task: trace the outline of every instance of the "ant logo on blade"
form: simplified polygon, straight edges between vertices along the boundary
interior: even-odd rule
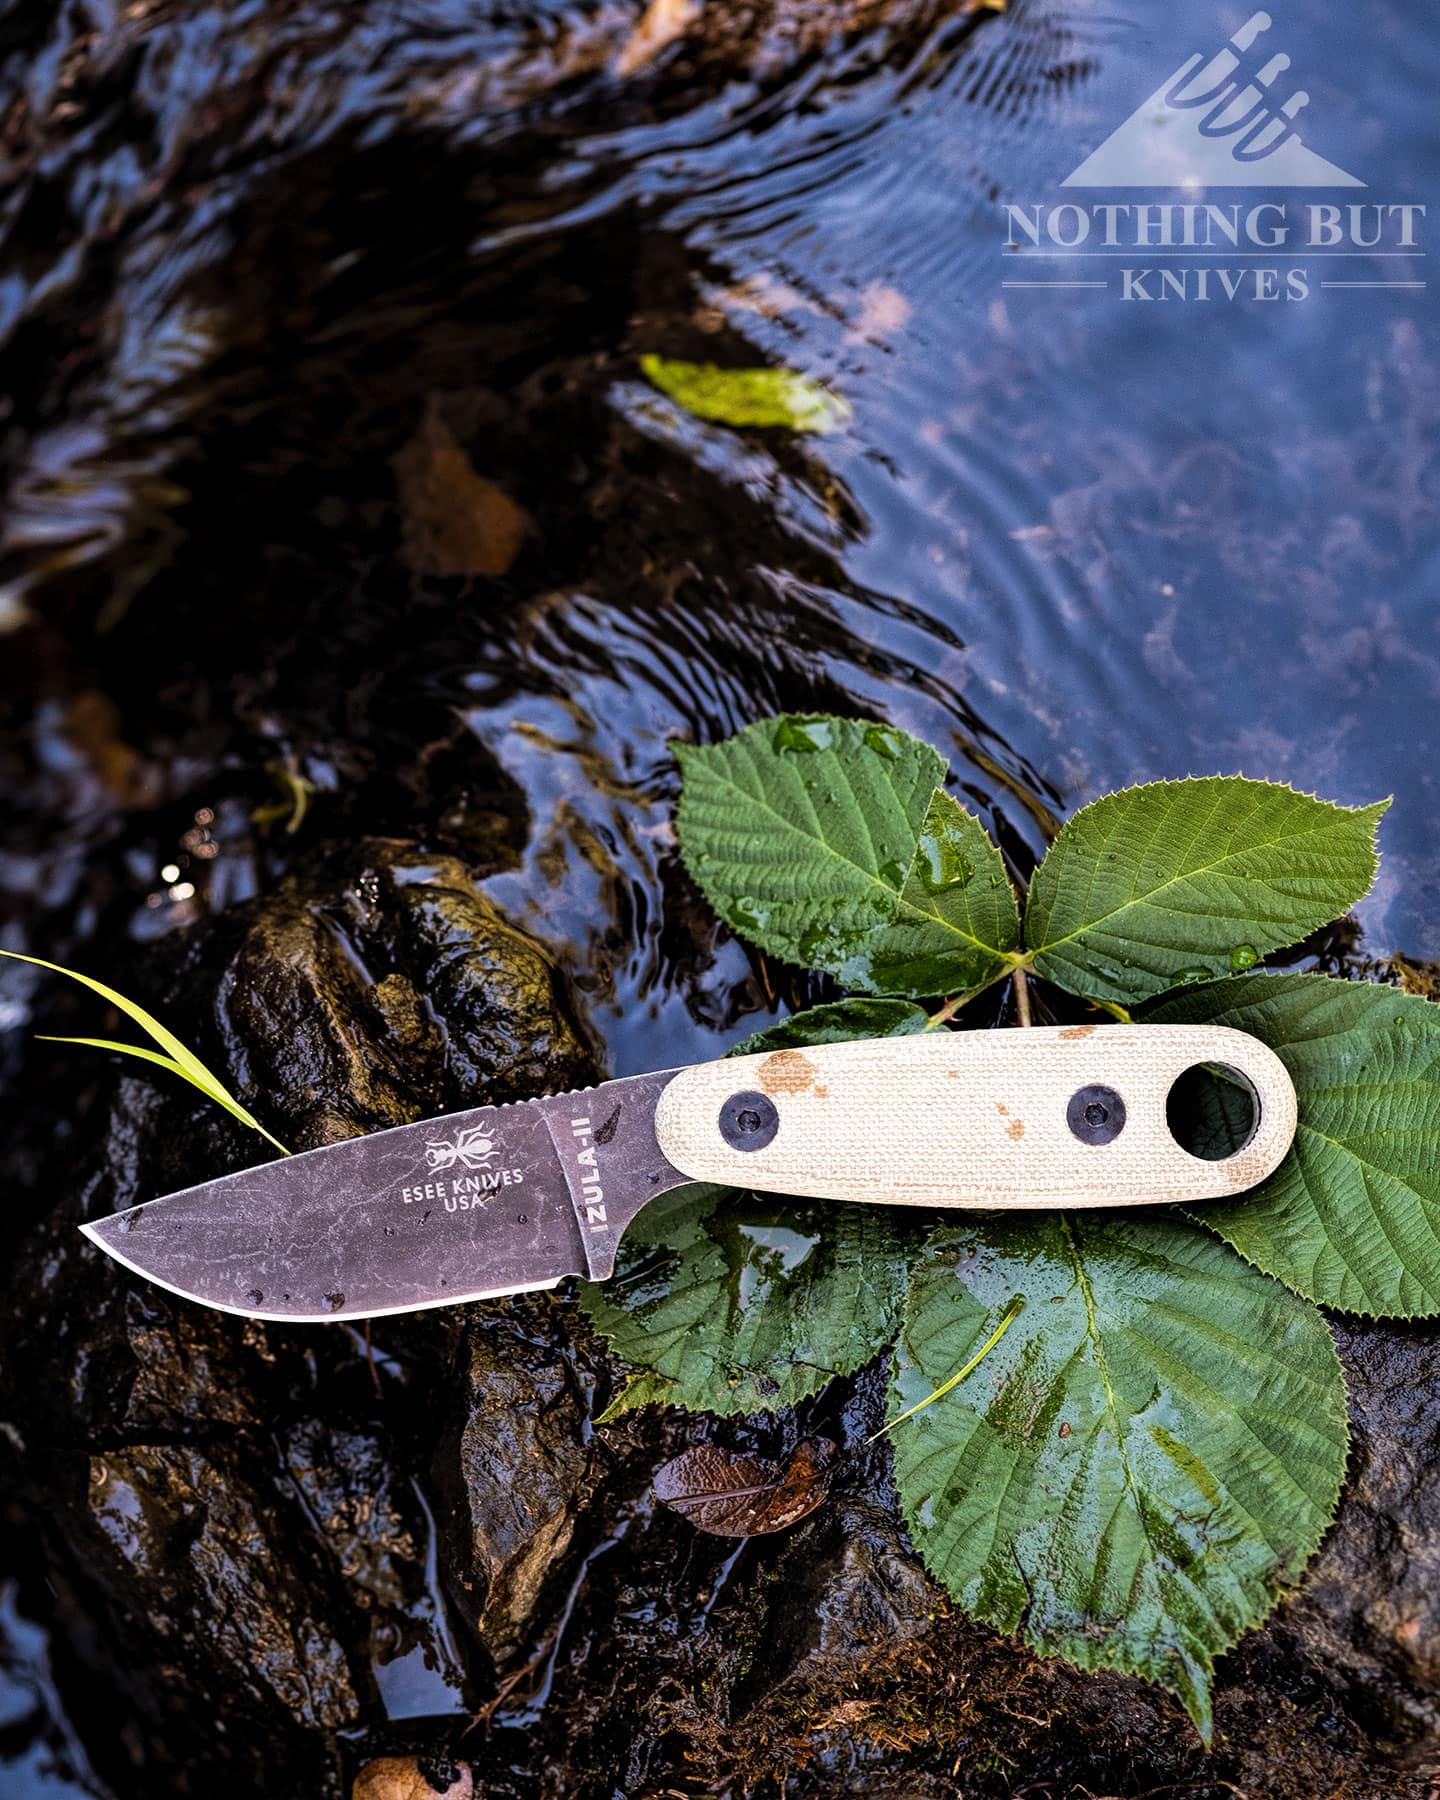
[[[459,1164],[472,1171],[488,1168],[498,1151],[493,1139],[483,1134],[479,1127],[471,1127],[462,1131],[452,1140],[427,1141],[426,1152],[427,1166],[433,1170],[448,1170]]]
[[[1264,11],[1255,13],[1216,54],[1193,53],[1062,182],[1067,190],[1177,190],[1181,198],[1172,202],[1066,202],[1051,206],[1009,204],[1007,250],[1014,256],[1062,263],[1074,258],[1119,260],[1120,270],[1053,271],[1065,279],[1005,280],[1005,288],[1117,290],[1126,301],[1300,301],[1318,290],[1422,290],[1408,259],[1424,255],[1416,238],[1425,205],[1311,199],[1302,205],[1276,196],[1282,189],[1356,190],[1368,185],[1303,142],[1297,123],[1312,96],[1284,79],[1292,59],[1263,42],[1273,20]],[[1209,201],[1212,190],[1252,189],[1244,200]],[[1330,258],[1332,278],[1314,279],[1309,262]]]
[[[476,1125],[459,1130],[454,1137],[427,1141],[425,1157],[428,1180],[416,1181],[399,1189],[403,1204],[429,1207],[439,1202],[448,1213],[482,1212],[496,1190],[523,1183],[525,1177],[521,1167],[495,1169],[490,1166],[501,1151],[495,1140]],[[470,1173],[453,1175],[447,1180],[442,1178],[447,1172],[463,1168]]]

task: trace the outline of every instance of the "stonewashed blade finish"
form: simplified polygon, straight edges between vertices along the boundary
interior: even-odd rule
[[[185,1297],[251,1317],[310,1322],[376,1316],[550,1286],[569,1274],[608,1279],[622,1230],[651,1199],[689,1181],[851,1203],[1008,1211],[1098,1208],[1201,1201],[1239,1193],[1265,1180],[1289,1149],[1296,1126],[1295,1091],[1283,1062],[1255,1037],[1224,1025],[1181,1024],[1035,1027],[1021,1032],[935,1032],[764,1052],[609,1082],[576,1093],[447,1116],[340,1143],[237,1173],[81,1228],[127,1267]],[[1188,1069],[1226,1066],[1253,1100],[1250,1134],[1228,1157],[1205,1161],[1178,1144],[1167,1123],[1167,1096]]]
[[[185,1298],[244,1316],[293,1322],[320,1322],[379,1316],[554,1286],[563,1276],[609,1277],[620,1233],[643,1203],[687,1180],[657,1150],[653,1124],[656,1101],[672,1072],[622,1079],[558,1097],[447,1115],[330,1145],[209,1182],[80,1227],[90,1238],[129,1269]]]

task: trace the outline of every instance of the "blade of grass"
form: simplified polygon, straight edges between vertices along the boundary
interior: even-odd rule
[[[977,1352],[956,1373],[930,1394],[866,1439],[867,1444],[873,1442],[947,1394],[971,1373],[998,1343],[1025,1305],[1023,1296],[1015,1295],[1009,1302],[1000,1322]]]
[[[283,1154],[291,1153],[227,1091],[222,1082],[179,1039],[139,1005],[98,980],[40,958],[0,949],[0,955],[30,964],[67,977],[87,987],[129,1016],[161,1047],[160,1053],[143,1047],[102,1039],[52,1037],[45,1041],[68,1042],[136,1056],[177,1073],[251,1129],[258,1132]]]
[[[223,1087],[199,1080],[172,1058],[161,1052],[123,1042],[86,1037],[55,1036],[37,1033],[37,1041],[64,1043],[100,1049],[143,1059],[180,1076],[230,1113],[243,1124],[256,1131],[285,1155],[291,1152]]]
[[[134,1056],[148,1061],[174,1072],[201,1089],[210,1098],[221,1104],[228,1104],[231,1097],[219,1088],[198,1080],[167,1054],[141,1046],[113,1040],[82,1036],[63,1036],[37,1033],[36,1041],[71,1044]]]

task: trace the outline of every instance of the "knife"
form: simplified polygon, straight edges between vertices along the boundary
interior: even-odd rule
[[[886,1205],[1003,1210],[1190,1203],[1250,1189],[1278,1166],[1296,1131],[1296,1097],[1284,1064],[1253,1036],[1222,1026],[1113,1025],[921,1034],[784,1049],[603,1082],[582,1091],[450,1114],[341,1142],[223,1177],[81,1226],[88,1237],[129,1269],[185,1298],[251,1318],[311,1322],[371,1317],[554,1287],[563,1277],[610,1278],[622,1232],[649,1200],[696,1180],[784,1195]],[[1167,1126],[1166,1099],[1181,1074],[1199,1064],[1229,1072],[1250,1098],[1253,1121],[1247,1141],[1224,1159],[1209,1162],[1184,1150]]]

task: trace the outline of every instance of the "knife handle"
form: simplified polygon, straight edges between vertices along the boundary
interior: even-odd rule
[[[1296,1098],[1288,1072],[1275,1054],[1251,1035],[1221,1026],[1115,1025],[921,1033],[908,1037],[844,1042],[726,1059],[681,1070],[661,1094],[654,1119],[659,1148],[688,1178],[782,1194],[880,1204],[1007,1209],[1106,1207],[1195,1201],[1243,1192],[1271,1174],[1290,1146],[1296,1126]],[[1175,1141],[1166,1121],[1166,1098],[1179,1075],[1198,1064],[1223,1065],[1249,1087],[1255,1115],[1250,1137],[1236,1152],[1216,1162],[1197,1158]]]

